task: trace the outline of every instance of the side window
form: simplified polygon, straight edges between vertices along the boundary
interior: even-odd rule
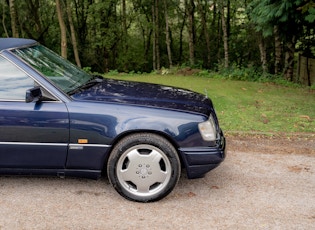
[[[26,90],[31,88],[34,87],[34,80],[27,75],[13,64],[11,62],[0,56],[0,101],[3,100],[25,100],[25,96]]]

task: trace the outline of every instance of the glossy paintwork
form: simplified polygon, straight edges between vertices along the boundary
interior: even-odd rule
[[[152,107],[157,107],[161,108],[183,110],[183,111],[201,113],[208,117],[213,107],[212,103],[209,99],[202,95],[183,89],[160,85],[144,83],[124,81],[120,80],[104,79],[101,83],[97,84],[90,88],[72,96],[74,99],[81,100],[100,101],[111,102],[140,105]]]
[[[205,142],[198,131],[198,124],[208,119],[210,112],[217,121],[211,100],[202,95],[187,90],[158,85],[105,79],[90,87],[70,95],[64,93],[50,81],[8,50],[1,50],[0,55],[8,60],[33,79],[49,97],[55,100],[27,103],[23,101],[4,101],[0,99],[0,173],[24,173],[49,174],[99,177],[112,148],[121,137],[136,132],[148,132],[157,133],[168,139],[178,151],[183,164],[187,170],[188,178],[194,178],[199,177],[221,163],[225,156],[225,140],[217,122],[218,137],[216,141]],[[79,142],[84,139],[85,145]]]
[[[1,138],[0,142],[2,142],[0,149],[0,167],[16,167],[16,166],[32,168],[64,168],[67,155],[67,146],[69,139],[69,123],[68,112],[65,105],[62,103],[49,103],[51,102],[36,104],[37,103],[13,102],[0,102],[0,128]],[[12,144],[16,142],[16,146]]]
[[[124,133],[138,130],[142,131],[147,130],[151,130],[155,132],[160,132],[173,138],[179,145],[188,146],[194,146],[198,141],[199,145],[205,144],[200,140],[200,135],[196,126],[200,122],[204,121],[204,118],[199,115],[194,114],[180,113],[170,110],[163,110],[155,108],[139,107],[124,104],[102,103],[76,102],[68,103],[68,107],[70,114],[70,125],[71,135],[70,142],[74,142],[78,138],[84,134],[85,136],[89,138],[89,143],[108,144],[112,144],[113,139]],[[193,140],[194,135],[198,136],[197,140]]]

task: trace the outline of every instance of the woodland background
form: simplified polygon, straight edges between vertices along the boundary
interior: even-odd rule
[[[149,72],[177,68],[196,68],[208,71],[242,71],[254,78],[258,75],[276,76],[280,75],[287,80],[296,82],[296,61],[300,55],[309,58],[315,58],[315,4],[313,0],[102,0],[0,0],[0,10],[2,26],[0,28],[1,37],[18,37],[31,38],[36,40],[73,62],[94,72],[105,73],[110,71],[125,72]],[[307,79],[309,87],[314,83]]]

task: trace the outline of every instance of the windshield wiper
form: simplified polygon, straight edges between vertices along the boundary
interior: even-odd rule
[[[93,76],[93,78],[88,81],[84,84],[68,92],[68,95],[72,95],[76,93],[81,92],[85,89],[89,88],[93,86],[102,82],[103,80],[103,78],[98,76]]]

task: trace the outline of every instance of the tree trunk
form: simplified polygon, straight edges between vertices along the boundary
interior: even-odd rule
[[[71,37],[73,48],[75,59],[77,66],[81,68],[81,64],[78,51],[77,42],[75,31],[75,30],[72,18],[71,5],[71,1],[69,0],[67,0],[66,5],[67,3],[67,12],[69,24],[70,25]]]
[[[150,29],[149,30],[147,33],[147,40],[145,45],[145,49],[144,56],[145,60],[149,60],[149,54],[151,43],[151,39],[153,31],[154,30]],[[147,69],[146,67],[146,71],[150,71],[151,69],[152,68]]]
[[[122,47],[123,55],[127,55],[128,48],[127,41],[128,41],[127,36],[128,36],[127,31],[127,21],[126,4],[126,0],[122,0],[121,4],[122,4],[121,8],[122,14],[122,39],[121,37]],[[126,72],[128,69],[128,60],[127,58],[123,58],[123,60],[124,64],[123,65]]]
[[[230,0],[227,0],[227,10],[226,23],[227,33],[228,39],[230,38],[231,24],[230,26],[231,16],[231,4]]]
[[[179,44],[180,42],[179,47],[179,63],[181,63],[183,59],[183,35],[186,22],[186,17],[187,15],[185,10],[184,13],[182,21],[180,27],[180,33]]]
[[[213,14],[214,20],[213,25],[215,24],[214,28],[216,29],[215,38],[216,43],[215,46],[217,50],[216,51],[217,57],[217,61],[220,62],[221,62],[222,56],[221,51],[222,53],[222,49],[221,45],[223,40],[222,33],[222,22],[220,16],[220,8],[221,7],[217,6],[217,2],[215,0],[213,8],[214,13]]]
[[[309,59],[310,58],[306,57],[306,66],[307,76],[307,80],[308,86],[312,87],[311,86],[312,84],[311,83],[311,75],[310,66]]]
[[[296,36],[293,35],[292,38],[287,40],[286,45],[287,49],[285,55],[285,63],[284,74],[285,78],[289,81],[293,81],[294,65],[294,57],[296,40]]]
[[[122,24],[123,38],[122,38],[124,42],[125,43],[127,40],[127,25],[126,10],[126,0],[122,0]],[[126,44],[124,44],[124,50],[126,51]]]
[[[156,30],[155,26],[156,28],[155,21],[155,8],[153,3],[152,8],[152,19],[153,33],[152,50],[152,58],[153,66],[153,70],[156,70],[157,69],[156,56]],[[153,0],[154,2],[156,1],[154,0]]]
[[[211,10],[213,11],[212,22],[211,24],[213,25],[211,25],[214,29],[216,25],[217,13],[217,4],[216,0],[214,0],[214,1],[211,6]]]
[[[6,16],[5,11],[6,5],[5,7],[4,1],[0,2],[2,3],[2,24],[6,37],[10,37],[9,36],[6,26],[5,21]]]
[[[189,53],[190,65],[193,66],[194,66],[195,62],[195,57],[194,34],[195,33],[194,30],[194,19],[195,5],[193,0],[190,0],[188,3],[186,0],[186,8],[188,12],[188,24],[189,42]]]
[[[88,28],[87,24],[88,12],[89,2],[87,1],[72,1],[73,5],[74,3],[75,13],[75,17],[77,24],[77,28],[78,42],[82,48],[87,46],[87,40]]]
[[[227,29],[226,22],[224,14],[224,6],[221,6],[220,8],[221,18],[223,34],[224,50],[224,64],[225,68],[228,68],[229,66],[229,50],[228,37],[228,33]]]
[[[159,36],[159,0],[155,0],[155,24],[156,40],[156,49],[155,47],[156,53],[156,66],[157,70],[160,70],[160,53]]]
[[[172,58],[171,47],[171,43],[169,35],[169,24],[168,19],[167,6],[167,2],[168,1],[164,0],[164,8],[166,28],[166,40],[167,50],[169,62],[169,68],[172,68]]]
[[[140,25],[142,29],[143,44],[144,52],[144,61],[145,59],[148,63],[148,60],[150,60],[149,53],[151,49],[151,40],[154,40],[154,34],[152,37],[153,29],[154,28],[150,28],[147,26],[142,26],[140,23]],[[147,13],[146,15],[146,21],[148,25],[152,25],[152,21],[150,21],[150,17]],[[145,69],[145,71],[149,71],[152,70],[151,67],[146,66]],[[151,9],[151,14],[149,15],[152,15],[153,11],[153,6]],[[155,53],[154,48],[155,46],[153,46],[153,50]],[[153,68],[155,71],[154,65]],[[153,58],[155,56],[154,54]],[[152,20],[153,16],[151,19]],[[153,42],[154,44],[154,41]]]
[[[61,36],[61,56],[67,59],[67,43],[66,30],[66,26],[63,17],[62,8],[60,2],[60,0],[56,0],[56,9],[58,17],[59,24],[60,28]]]
[[[19,36],[18,28],[17,23],[17,15],[15,7],[15,0],[9,0],[10,14],[11,18],[11,22],[12,36],[18,38]]]
[[[281,42],[279,33],[278,28],[277,26],[274,26],[274,31],[275,53],[274,74],[280,74],[281,72],[281,61],[282,53]]]
[[[152,11],[152,16],[153,34],[153,69],[155,70],[159,70],[160,68],[160,61],[159,42],[159,0],[153,0]]]
[[[205,8],[201,5],[201,1],[199,0],[197,0],[198,4],[198,10],[201,16],[201,20],[204,36],[206,45],[207,59],[205,63],[207,68],[210,68],[211,64],[211,52],[210,43],[210,39],[208,31],[206,16],[205,10],[208,10],[208,7],[205,7]]]
[[[260,58],[261,62],[263,71],[263,73],[267,73],[268,72],[267,61],[267,57],[266,46],[264,40],[264,38],[263,38],[261,33],[258,34],[259,38],[259,42]]]
[[[126,36],[127,34],[127,19],[126,14],[127,16],[126,11],[126,0],[122,0],[121,2],[122,18],[123,36]],[[125,37],[122,39],[126,39]]]

